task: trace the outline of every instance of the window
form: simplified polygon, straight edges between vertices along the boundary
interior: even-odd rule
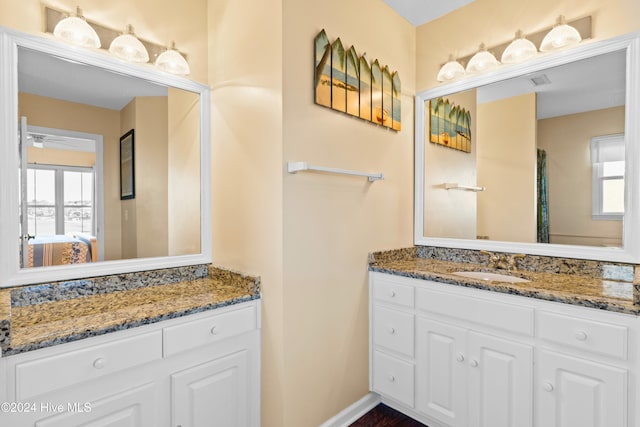
[[[27,232],[31,235],[58,235],[70,232],[83,232],[94,234],[94,173],[92,168],[88,168],[65,166],[33,165],[29,164],[27,170]]]
[[[591,138],[592,187],[592,219],[597,220],[622,220],[624,215],[625,165],[625,157],[624,135],[618,134]]]

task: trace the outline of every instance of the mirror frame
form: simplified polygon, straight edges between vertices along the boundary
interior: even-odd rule
[[[124,62],[103,52],[75,47],[43,35],[29,35],[0,26],[0,237],[0,288],[21,285],[117,274],[191,265],[212,263],[211,216],[211,170],[210,88],[204,84],[160,71],[147,64],[141,65]],[[19,215],[19,180],[17,172],[19,152],[17,140],[19,134],[18,119],[18,47],[31,49],[72,61],[100,68],[105,70],[200,94],[200,201],[201,205],[200,236],[200,253],[187,255],[106,261],[95,263],[28,268],[20,268],[18,241],[8,236],[20,236]]]
[[[587,41],[571,49],[547,54],[539,54],[536,58],[524,63],[501,67],[491,72],[467,78],[417,93],[415,101],[415,172],[414,241],[416,245],[495,251],[572,258],[619,262],[640,263],[640,119],[640,37],[640,33],[634,33],[602,41]],[[425,133],[425,102],[431,99],[540,71],[602,54],[626,49],[625,138],[625,212],[623,228],[623,248],[552,244],[529,243],[483,240],[424,237],[424,201]]]

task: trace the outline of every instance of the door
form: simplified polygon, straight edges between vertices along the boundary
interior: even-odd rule
[[[537,386],[538,406],[536,411],[537,427],[627,427],[627,370],[549,351],[541,351]]]
[[[27,118],[23,116],[20,121],[19,129],[20,147],[20,231],[20,246],[22,267],[25,268],[28,266],[28,241],[30,237],[28,233],[27,200],[27,149],[28,145],[27,136]]]
[[[248,373],[249,351],[242,350],[176,373],[171,375],[172,400],[171,407],[172,425],[184,427],[239,427],[248,426],[250,410],[249,403],[250,398]]]
[[[469,332],[467,341],[469,360],[468,380],[469,392],[469,427],[530,427],[532,423],[532,381],[533,347],[475,332]]]
[[[467,387],[466,380],[466,357],[465,352],[466,330],[446,323],[419,317],[417,321],[416,348],[416,408],[423,413],[453,427],[466,427],[466,394]]]

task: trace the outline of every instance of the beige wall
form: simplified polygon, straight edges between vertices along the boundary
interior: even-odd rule
[[[604,39],[640,30],[640,2],[633,0],[547,0],[525,1],[501,0],[477,0],[469,5],[417,28],[417,90],[421,91],[438,85],[436,76],[441,64],[447,61],[450,54],[456,57],[463,57],[477,51],[479,44],[484,42],[488,46],[495,46],[513,39],[515,33],[519,28],[526,34],[533,33],[553,26],[558,16],[563,15],[569,20],[591,15],[593,19],[593,39]]]
[[[44,15],[44,6],[47,5],[55,9],[73,13],[77,5],[81,7],[86,18],[116,30],[123,30],[127,24],[132,24],[138,37],[162,45],[170,45],[174,40],[178,49],[187,54],[191,70],[190,78],[205,82],[207,78],[207,0],[176,1],[172,0],[113,0],[102,2],[87,0],[48,0],[44,2],[40,0],[1,0],[0,5],[0,25],[30,33],[41,33],[45,30]]]
[[[122,251],[119,259],[129,259],[136,258],[138,253],[137,246],[138,235],[137,232],[137,220],[136,199],[121,200],[120,204],[121,208],[120,214],[121,222],[121,237]],[[120,127],[119,136],[130,130],[135,128],[136,124],[136,101],[135,99],[120,110]],[[118,138],[118,155],[117,159],[118,163],[118,200],[120,197],[120,180],[119,169],[120,165],[119,142]],[[134,169],[136,160],[135,151],[135,134],[134,137]],[[135,190],[135,181],[134,183],[134,192]]]
[[[477,121],[476,112],[476,89],[450,95],[446,97],[450,102],[466,109],[471,115],[471,133],[472,137],[471,152],[467,153],[429,142],[429,129],[430,117],[428,105],[425,106],[425,122],[426,126],[425,147],[424,234],[429,237],[439,237],[475,239],[477,234],[476,228],[477,194],[472,192],[443,189],[443,183],[457,183],[461,185],[473,186],[477,185],[476,166],[477,145],[476,128]]]
[[[366,1],[325,3],[230,1],[210,1],[210,83],[213,88],[213,213],[215,263],[261,274],[263,290],[263,426],[316,426],[367,393],[367,252],[412,244],[412,102],[414,75],[414,29],[380,2],[373,3]],[[338,37],[399,71],[403,85],[403,132],[396,133],[313,104],[313,79],[312,40],[323,27],[332,38]],[[322,165],[383,172],[386,180],[369,184],[365,179],[305,173],[290,175],[285,172],[285,162],[303,160]],[[367,20],[352,19],[367,9]],[[392,29],[388,32],[370,31],[382,26]]]
[[[262,327],[262,417],[264,426],[285,426],[284,378],[285,372],[283,261],[283,151],[282,134],[283,122],[282,89],[283,83],[282,66],[282,0],[209,0],[209,83],[212,87],[212,212],[213,256],[216,264],[261,275],[263,304]],[[311,56],[311,39],[305,51]]]
[[[546,150],[547,154],[550,230],[551,243],[587,245],[622,245],[622,221],[591,220],[592,208],[592,171],[590,155],[591,137],[620,133],[624,133],[624,106],[607,109],[558,117],[538,121],[538,146]]]
[[[167,178],[168,186],[168,247],[169,255],[181,255],[199,253],[201,248],[200,241],[200,140],[200,109],[199,94],[169,87],[168,98],[168,174]]]
[[[94,167],[96,162],[96,156],[94,152],[90,152],[69,150],[44,148],[28,147],[27,150],[27,155],[28,163],[44,164],[51,165],[59,165],[85,167]]]
[[[122,223],[123,259],[164,256],[168,255],[168,109],[168,97],[137,97],[121,110],[121,122],[120,131],[122,135],[134,128],[134,182],[135,186],[133,199],[122,201]]]
[[[284,426],[317,426],[366,394],[368,390],[368,325],[367,254],[372,251],[412,245],[413,196],[413,102],[415,75],[415,29],[382,2],[366,0],[311,2],[284,0],[284,57],[283,64],[284,140],[283,161],[306,161],[317,165],[384,173],[385,180],[369,183],[367,179],[314,173],[284,174],[284,299],[285,415]],[[340,37],[346,49],[353,44],[359,54],[366,52],[370,60],[377,59],[399,73],[402,84],[402,131],[398,133],[313,104],[313,39],[324,28],[331,41]],[[277,426],[271,419],[265,419],[266,425]]]
[[[492,240],[535,243],[537,239],[536,212],[536,165],[537,161],[536,146],[536,94],[532,93],[488,103],[479,104],[477,108],[477,172],[479,185],[486,187],[485,191],[478,193],[478,235],[488,236]]]
[[[120,119],[118,111],[69,102],[30,94],[21,93],[19,97],[19,116],[26,116],[30,125],[103,135],[104,213],[104,244],[105,260],[120,259],[121,255],[121,231],[119,187],[119,137]]]

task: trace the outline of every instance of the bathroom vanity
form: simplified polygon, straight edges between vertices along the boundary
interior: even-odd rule
[[[469,263],[423,258],[409,250],[376,254],[370,266],[370,389],[381,395],[383,402],[431,426],[541,427],[584,426],[631,427],[639,424],[638,391],[638,376],[640,372],[640,306],[633,302],[633,267],[628,281],[560,273],[523,271],[503,273],[528,280],[514,283],[468,278],[450,274],[457,271],[489,271],[484,263]]]
[[[565,51],[541,54],[526,62],[479,73],[416,94],[414,248],[372,254],[369,266],[370,324],[370,387],[384,402],[432,427],[640,427],[640,317],[640,233],[638,229],[640,210],[640,120],[640,39],[636,33],[608,40],[588,41]],[[613,216],[599,214],[597,170],[603,166],[597,155],[600,140],[612,134],[620,141],[620,205]],[[550,129],[556,125],[565,132],[553,133]],[[551,158],[560,150],[566,157]],[[607,72],[590,72],[602,66]],[[539,161],[548,153],[547,163]]]
[[[260,350],[261,310],[259,279],[211,266],[211,176],[210,87],[145,65],[128,63],[96,49],[73,48],[50,37],[0,28],[0,176],[3,190],[0,194],[0,361],[0,426],[66,427],[71,425],[174,427],[209,425],[255,426],[260,424]],[[96,240],[93,257],[57,256],[37,267],[30,261],[34,221],[52,221],[53,215],[26,198],[30,172],[45,166],[63,167],[79,151],[91,153],[88,167],[95,196],[82,219]],[[138,154],[135,170],[136,191],[118,189],[124,170],[131,170],[128,180],[132,187],[134,169],[122,167],[133,161],[133,143]],[[54,236],[68,234],[65,221],[57,221]],[[66,138],[77,140],[72,146],[58,143]],[[129,150],[119,150],[129,134]],[[49,106],[39,111],[33,105]],[[80,113],[91,112],[90,120]],[[49,157],[36,159],[34,153]]]
[[[98,425],[174,426],[221,425],[251,426],[260,424],[260,312],[259,283],[257,279],[211,267],[207,276],[189,280],[75,297],[64,294],[70,283],[13,289],[9,335],[5,340],[0,366],[2,380],[0,423],[13,426],[45,426]],[[51,301],[27,300],[35,294]],[[146,279],[128,277],[126,283],[139,282]]]

